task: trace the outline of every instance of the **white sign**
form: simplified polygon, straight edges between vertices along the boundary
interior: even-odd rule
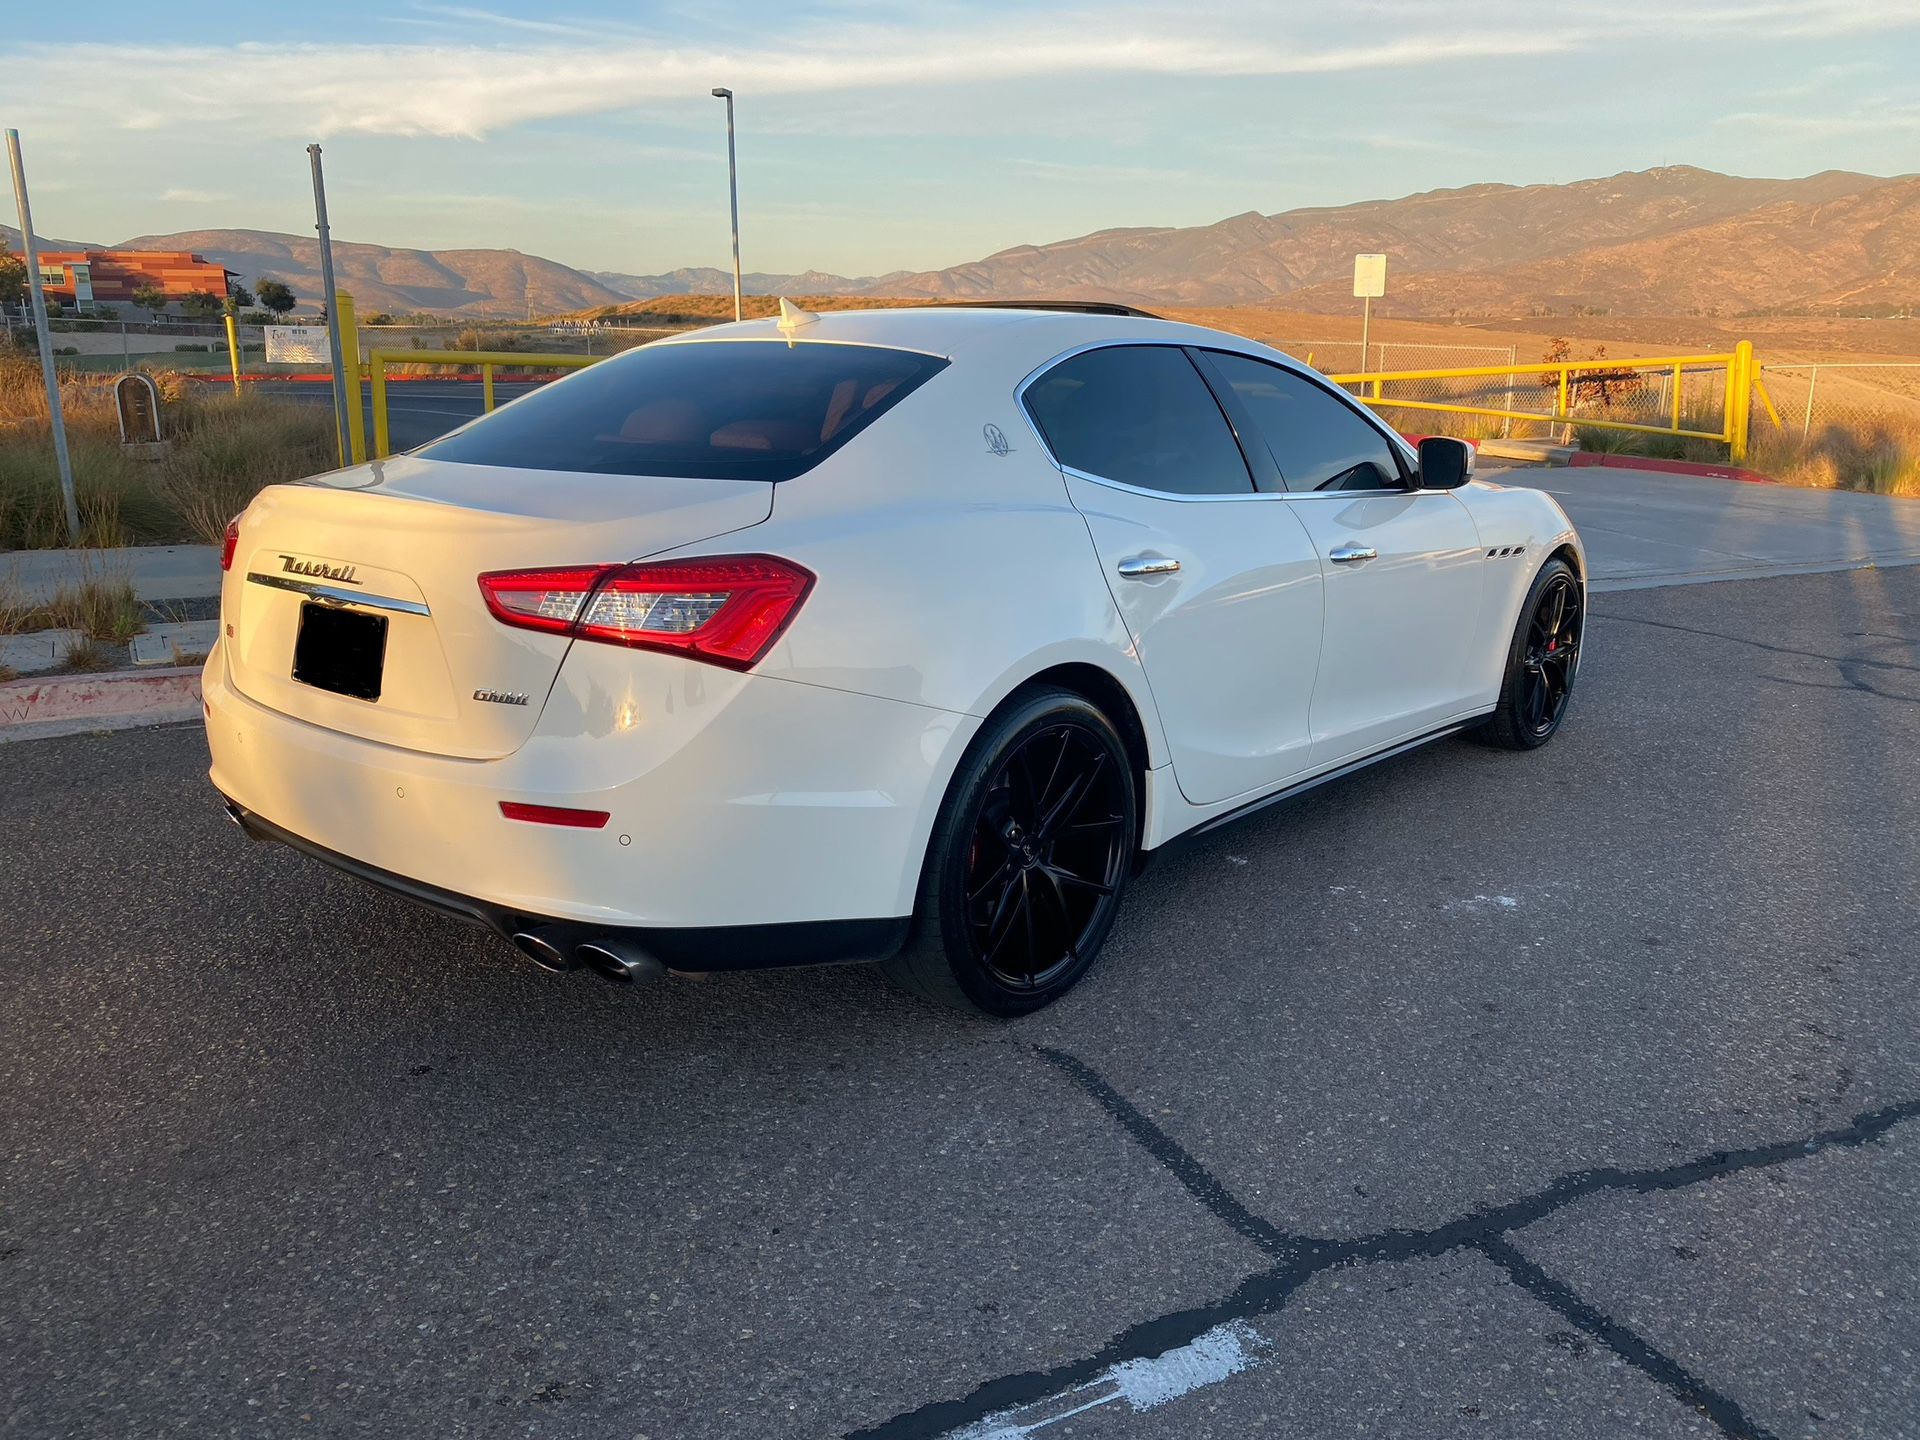
[[[308,364],[330,369],[331,357],[328,326],[283,325],[264,326],[266,363]]]
[[[1380,298],[1386,294],[1386,278],[1387,256],[1383,254],[1361,254],[1355,256],[1353,295],[1357,298]]]

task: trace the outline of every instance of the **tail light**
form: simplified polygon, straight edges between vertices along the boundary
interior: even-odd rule
[[[487,573],[478,578],[488,610],[504,624],[630,647],[667,651],[731,668],[747,670],[765,654],[793,618],[814,583],[815,575],[800,566],[771,556],[746,555],[620,565],[571,567]]]
[[[230,571],[236,552],[240,533],[238,517],[230,522],[225,531],[221,559],[221,570],[225,572]]]

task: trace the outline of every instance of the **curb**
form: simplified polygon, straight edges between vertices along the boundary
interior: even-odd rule
[[[1575,451],[1567,463],[1574,468],[1607,467],[1735,480],[1745,483],[1777,484],[1772,477],[1744,467],[1603,453]]]
[[[197,719],[202,712],[200,667],[176,667],[159,670],[36,678],[0,683],[0,744],[72,733]]]
[[[331,383],[332,372],[307,372],[283,374],[244,372],[237,378],[244,383]],[[426,374],[388,375],[385,382],[390,385],[420,382],[455,382],[481,384],[484,378],[476,371],[451,371],[445,374]],[[554,378],[550,372],[512,371],[496,367],[495,384],[530,383],[542,382]],[[232,385],[234,378],[230,373],[209,372],[178,372],[183,379],[221,385]]]

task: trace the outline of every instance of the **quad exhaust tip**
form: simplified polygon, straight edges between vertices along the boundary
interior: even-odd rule
[[[583,967],[606,979],[619,983],[663,977],[667,971],[659,961],[618,935],[593,937],[575,943],[556,927],[514,932],[510,937],[512,943],[539,967],[560,974]]]
[[[535,931],[521,931],[510,935],[511,942],[539,967],[555,973],[564,973],[575,968],[575,961],[572,955],[558,945],[544,933]]]
[[[586,942],[577,947],[576,952],[581,961],[602,977],[618,983],[630,983],[635,980],[659,978],[665,975],[665,968],[658,960],[622,939],[607,937]]]

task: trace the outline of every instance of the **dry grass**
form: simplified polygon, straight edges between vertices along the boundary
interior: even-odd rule
[[[66,654],[65,669],[72,673],[88,673],[104,671],[112,668],[116,660],[115,653],[106,646],[92,639],[82,639],[70,647]]]
[[[71,380],[62,388],[84,545],[103,547],[196,540],[218,544],[227,522],[262,486],[323,471],[334,464],[331,418],[325,410],[227,393],[163,374],[155,376],[163,398],[162,429],[172,443],[162,460],[137,460],[123,450],[109,392],[103,382]],[[69,543],[38,368],[27,360],[0,356],[0,549],[59,547]]]
[[[1920,497],[1920,424],[1896,421],[1873,421],[1854,427],[1828,426],[1802,441],[1798,436],[1757,428],[1749,464],[1784,483],[1809,487],[1855,490],[1884,495]]]
[[[264,486],[297,479],[333,468],[338,458],[331,410],[277,402],[249,393],[238,396],[219,394],[184,408],[175,445],[151,476],[151,488],[198,540],[219,545],[230,522]]]

